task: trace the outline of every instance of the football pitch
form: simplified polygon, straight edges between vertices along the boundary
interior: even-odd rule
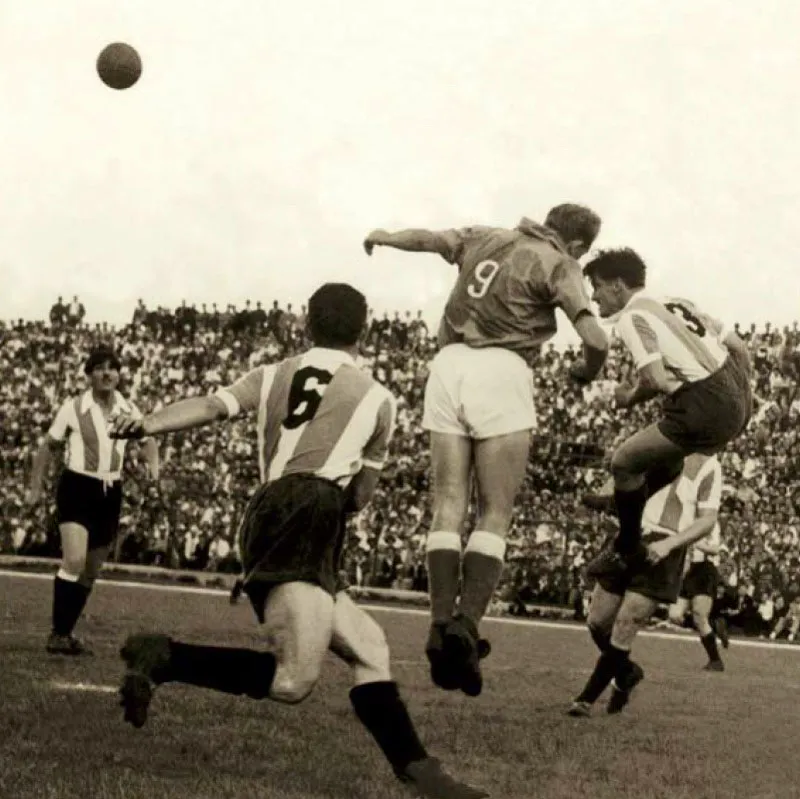
[[[118,649],[128,632],[155,629],[190,641],[257,647],[260,635],[247,602],[231,608],[224,593],[100,582],[77,632],[86,635],[95,652],[94,658],[72,659],[47,656],[42,649],[49,626],[51,580],[1,574],[0,585],[0,797],[63,799],[393,799],[410,795],[394,779],[375,746],[355,720],[348,701],[349,673],[333,656],[315,693],[301,706],[287,707],[173,685],[164,686],[156,694],[147,726],[138,731],[123,723],[114,692],[122,672]],[[422,653],[426,629],[424,614],[383,607],[373,611],[388,633],[397,677],[426,746],[460,777],[490,790],[492,797],[530,799],[751,799],[800,797],[800,653],[789,648],[733,644],[725,654],[728,672],[705,674],[703,652],[693,636],[646,636],[639,642],[636,657],[648,674],[623,715],[608,718],[599,704],[593,719],[570,719],[563,712],[586,678],[597,655],[584,631],[562,625],[486,622],[484,633],[492,640],[493,654],[484,663],[485,691],[477,700],[433,689]]]

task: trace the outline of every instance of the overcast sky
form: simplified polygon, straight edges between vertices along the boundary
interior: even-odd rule
[[[647,259],[655,290],[689,297],[726,320],[787,322],[800,316],[800,271],[795,230],[800,223],[799,3],[600,0],[427,0],[282,3],[260,0],[201,3],[182,0],[5,0],[0,5],[0,317],[43,317],[57,295],[81,295],[91,320],[127,321],[138,296],[152,305],[282,299],[300,303],[322,280],[344,279],[362,288],[375,308],[422,308],[435,317],[453,279],[452,267],[434,257],[379,250],[368,260],[359,245],[372,227],[446,227],[474,223],[514,225],[522,214],[541,219],[552,203],[587,202],[605,219],[599,246],[631,244]],[[93,68],[97,54],[108,41],[129,41],[143,56],[144,76],[133,89],[117,93],[100,83]]]

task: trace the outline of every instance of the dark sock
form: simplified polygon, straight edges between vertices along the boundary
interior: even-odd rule
[[[461,548],[460,537],[454,534],[433,532],[429,536],[430,540],[436,541],[436,537],[446,538],[445,543],[437,542],[438,546],[433,549],[429,549],[426,555],[432,620],[436,622],[447,622],[452,618],[459,593],[461,581]]]
[[[410,763],[427,758],[427,753],[418,736],[395,682],[371,682],[356,686],[350,691],[350,699],[356,716],[371,734],[389,762],[397,776],[401,775]]]
[[[632,491],[615,490],[615,501],[620,528],[614,543],[615,551],[623,555],[629,555],[635,551],[641,540],[641,523],[644,510],[648,498],[647,485],[643,485]]]
[[[717,646],[716,637],[713,631],[700,638],[703,646],[711,661],[720,661],[721,659],[719,651]]]
[[[671,484],[681,474],[684,464],[684,457],[678,459],[656,467],[647,473],[646,482],[648,497],[652,496],[662,489]]]
[[[52,628],[54,633],[60,636],[70,636],[84,608],[90,592],[90,588],[76,581],[68,581],[57,576],[54,581],[52,613]]]
[[[170,641],[170,664],[163,673],[155,675],[158,682],[178,682],[236,695],[246,695],[255,699],[268,698],[276,670],[276,660],[274,654],[243,649],[197,645]]]
[[[610,633],[590,624],[588,628],[594,642],[601,653],[606,651],[610,644],[610,640],[611,636]]]
[[[602,653],[597,662],[595,668],[586,685],[576,701],[585,702],[592,704],[597,701],[613,679],[619,680],[622,673],[627,673],[630,667],[629,653],[618,649],[609,644],[606,650]]]

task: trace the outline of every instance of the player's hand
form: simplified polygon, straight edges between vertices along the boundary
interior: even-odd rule
[[[590,384],[595,377],[589,373],[587,365],[583,360],[579,360],[572,365],[569,370],[570,378],[580,386],[586,386]]]
[[[387,231],[380,229],[376,229],[369,234],[363,243],[364,250],[368,256],[371,256],[374,248],[377,244],[379,246],[385,244],[388,235]]]
[[[115,418],[111,424],[109,432],[109,437],[113,439],[140,439],[146,436],[145,425],[143,419],[135,419],[127,415],[120,415]]]
[[[663,560],[673,551],[668,538],[650,543],[647,548],[647,559],[649,563],[656,564]]]
[[[635,389],[631,386],[623,383],[616,386],[614,390],[614,400],[617,407],[624,408],[629,407],[631,404]]]

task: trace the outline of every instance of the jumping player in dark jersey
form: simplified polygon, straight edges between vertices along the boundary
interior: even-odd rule
[[[533,374],[539,350],[556,332],[556,310],[561,308],[584,342],[584,359],[573,368],[573,377],[583,384],[595,379],[605,361],[608,341],[592,312],[577,259],[586,253],[599,232],[600,218],[590,210],[577,204],[553,207],[542,226],[525,218],[513,229],[480,226],[440,231],[410,229],[392,233],[376,229],[363,243],[368,255],[379,245],[408,251],[436,253],[458,268],[458,275],[445,308],[439,331],[440,350],[432,362],[425,392],[423,426],[430,432],[434,501],[432,525],[427,540],[432,622],[426,649],[433,682],[445,690],[459,689],[476,697],[483,687],[479,659],[488,650],[477,631],[500,578],[515,499],[525,475],[532,432],[536,424]],[[461,530],[464,524],[473,480],[479,512],[462,560]]]

